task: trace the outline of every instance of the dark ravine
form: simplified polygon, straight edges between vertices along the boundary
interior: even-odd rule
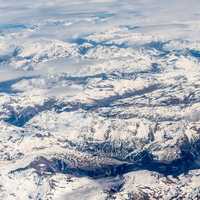
[[[37,105],[33,107],[30,106],[25,108],[21,111],[19,113],[13,112],[9,117],[4,120],[5,121],[13,125],[20,127],[22,127],[35,116],[44,111],[48,111],[52,110],[58,113],[65,112],[70,112],[82,109],[86,111],[91,111],[104,107],[112,107],[111,104],[116,101],[121,99],[125,99],[131,97],[144,94],[146,93],[150,93],[160,87],[162,87],[158,85],[153,85],[149,87],[142,90],[137,91],[125,92],[124,94],[120,95],[116,95],[105,98],[98,100],[91,104],[87,103],[74,102],[66,104],[61,102],[58,102],[54,99],[50,99],[46,101],[43,105]]]
[[[123,175],[130,172],[142,170],[146,170],[159,173],[165,176],[171,176],[176,177],[182,174],[187,174],[191,170],[200,169],[200,166],[195,162],[196,160],[195,155],[189,152],[183,152],[181,158],[168,162],[164,161],[154,160],[152,155],[148,151],[144,151],[138,158],[135,158],[133,162],[125,162],[114,164],[106,163],[106,156],[102,163],[101,158],[99,162],[95,164],[89,160],[87,162],[83,163],[74,164],[71,160],[56,158],[56,157],[49,159],[45,157],[38,157],[26,166],[27,167],[17,169],[11,172],[12,173],[17,172],[31,168],[35,169],[38,174],[42,175],[52,173],[57,173],[70,174],[78,177],[82,177],[86,176],[95,179],[110,177],[122,176]],[[198,149],[200,143],[198,140],[195,145]]]

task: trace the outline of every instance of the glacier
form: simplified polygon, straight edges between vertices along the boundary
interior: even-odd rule
[[[62,0],[8,1],[0,0],[0,200],[111,200],[162,200],[182,199],[191,200],[200,199],[200,75],[200,2],[196,0],[123,0]]]

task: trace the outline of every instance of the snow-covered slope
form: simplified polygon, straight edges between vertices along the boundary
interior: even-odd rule
[[[199,38],[200,30],[200,2],[196,0],[158,0],[76,0],[72,1],[64,0],[6,1],[0,0],[0,200],[24,200],[28,199],[41,200],[108,200],[185,199],[192,200],[200,198],[200,80],[200,42]]]

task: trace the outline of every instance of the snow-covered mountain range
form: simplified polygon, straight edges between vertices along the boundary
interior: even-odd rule
[[[72,1],[64,0],[38,0],[32,1],[0,0],[0,200],[115,200],[168,200],[177,199],[196,200],[200,199],[200,55],[200,2],[196,0],[159,0],[76,0]]]

